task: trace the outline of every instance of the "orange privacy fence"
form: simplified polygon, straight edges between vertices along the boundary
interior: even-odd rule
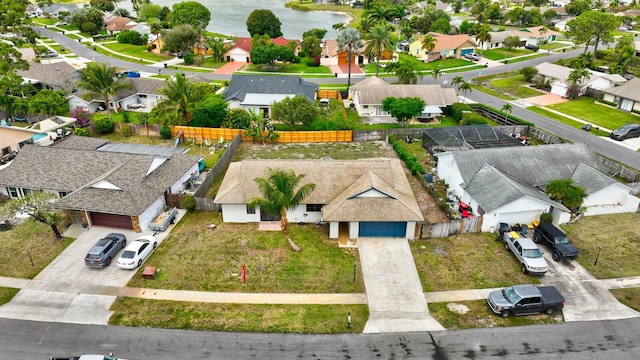
[[[351,130],[342,130],[338,131],[276,131],[280,135],[276,142],[281,143],[295,143],[318,142],[352,142],[353,135]],[[240,131],[243,135],[241,140],[246,141],[251,141],[251,138],[247,137],[244,130],[235,129],[213,128],[207,128],[180,126],[171,127],[173,137],[181,136],[182,139],[187,140],[194,139],[197,144],[205,141],[203,140],[212,140],[216,141],[223,137],[226,140],[232,140]]]

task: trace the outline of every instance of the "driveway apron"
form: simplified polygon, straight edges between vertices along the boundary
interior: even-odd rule
[[[370,315],[363,333],[410,332],[421,331],[444,330],[442,326],[430,316],[428,308],[414,261],[407,239],[393,238],[358,238],[358,246]]]
[[[552,261],[549,249],[543,248],[550,270],[540,279],[544,285],[554,285],[567,300],[563,312],[565,321],[577,321],[608,320],[638,317],[640,313],[620,303],[600,280],[596,279],[575,260],[566,260],[558,262]]]

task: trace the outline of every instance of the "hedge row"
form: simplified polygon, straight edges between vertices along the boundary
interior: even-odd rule
[[[395,151],[400,159],[404,161],[407,167],[413,175],[421,174],[425,174],[425,170],[423,166],[418,162],[416,157],[410,154],[408,150],[404,147],[403,143],[392,136],[390,136],[389,141]]]

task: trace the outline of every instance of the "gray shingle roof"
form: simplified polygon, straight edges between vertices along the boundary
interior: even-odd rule
[[[156,156],[151,155],[129,154],[101,151],[72,149],[55,146],[51,147],[25,146],[8,167],[0,171],[0,185],[37,189],[72,192],[60,201],[61,206],[67,208],[126,215],[139,215],[157,199],[198,161],[199,157],[189,155],[175,154],[147,176],[147,172]],[[122,190],[91,188],[92,185],[103,180]]]
[[[571,177],[574,181],[574,183],[578,184],[584,188],[587,194],[591,194],[615,183],[623,184],[595,169],[584,164],[579,163]]]
[[[450,105],[458,101],[454,88],[443,88],[439,85],[432,84],[424,85],[394,85],[388,84],[388,86],[377,84],[373,86],[366,86],[358,88],[354,91],[358,97],[358,102],[363,105],[368,104],[376,105],[381,104],[383,99],[390,97],[400,98],[407,97],[417,97],[424,100],[427,105],[443,106]]]
[[[636,101],[640,101],[640,78],[633,78],[620,86],[614,87],[602,90],[605,93],[611,94],[619,97]]]
[[[118,101],[136,94],[152,94],[159,95],[161,94],[160,89],[164,86],[165,82],[164,80],[149,78],[126,78],[124,81],[133,85],[132,89],[124,89],[118,92],[114,95],[110,96],[110,101]],[[80,90],[71,94],[70,96],[75,96],[79,98],[83,98],[83,96],[89,92],[85,90]],[[95,98],[91,100],[103,100]]]
[[[421,212],[399,160],[391,158],[373,158],[375,159],[345,160],[249,160],[231,163],[215,199],[216,204],[247,204],[252,197],[263,197],[253,179],[265,176],[268,168],[292,169],[296,174],[306,174],[301,183],[316,183],[316,189],[304,200],[304,204],[326,204],[323,214],[326,221],[338,220],[343,221],[403,221],[424,221]],[[353,198],[354,196],[370,190],[377,191],[395,198],[383,197]]]
[[[226,102],[232,99],[236,99],[243,101],[248,93],[265,94],[293,94],[306,96],[311,101],[315,100],[319,85],[304,80],[297,76],[265,76],[243,75],[233,75],[230,84],[223,92]]]
[[[71,135],[66,137],[61,141],[54,143],[51,147],[57,147],[70,149],[81,150],[94,150],[110,142],[104,139],[90,137]]]
[[[19,70],[15,73],[24,78],[36,80],[44,84],[55,86],[63,83],[67,79],[80,76],[78,71],[72,66],[65,62],[59,62],[55,63],[31,63],[28,70]]]

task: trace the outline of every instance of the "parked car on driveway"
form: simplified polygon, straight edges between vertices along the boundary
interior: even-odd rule
[[[536,227],[533,239],[534,243],[542,243],[549,247],[552,252],[552,257],[554,261],[559,261],[566,258],[569,259],[574,259],[578,256],[578,251],[569,241],[566,235],[559,229],[550,223],[541,223]]]
[[[139,72],[135,70],[128,70],[121,73],[122,78],[123,77],[136,78],[140,78],[141,76]]]
[[[530,273],[535,274],[545,274],[548,270],[548,265],[541,251],[531,239],[522,237],[514,231],[503,233],[503,240],[505,243],[506,250],[510,250],[515,256],[521,264],[521,269],[524,274]]]
[[[124,269],[134,269],[142,265],[145,260],[157,246],[157,241],[153,235],[146,235],[140,237],[128,245],[122,253],[120,257],[117,261],[117,267]]]
[[[55,51],[51,50],[40,54],[40,58],[53,58],[58,57],[59,54]]]
[[[615,130],[610,133],[610,137],[615,140],[619,140],[620,141],[631,138],[640,137],[640,124],[629,124],[621,127]]]
[[[517,285],[505,288],[503,290],[491,292],[488,297],[487,302],[493,312],[503,317],[508,317],[511,315],[527,315],[538,314],[543,312],[548,315],[552,315],[555,311],[562,310],[566,300],[554,286],[537,286],[528,284],[526,285]]]
[[[126,246],[126,239],[125,235],[118,233],[111,233],[99,240],[89,251],[85,258],[85,265],[89,267],[103,268],[110,265],[113,259],[121,249]]]

